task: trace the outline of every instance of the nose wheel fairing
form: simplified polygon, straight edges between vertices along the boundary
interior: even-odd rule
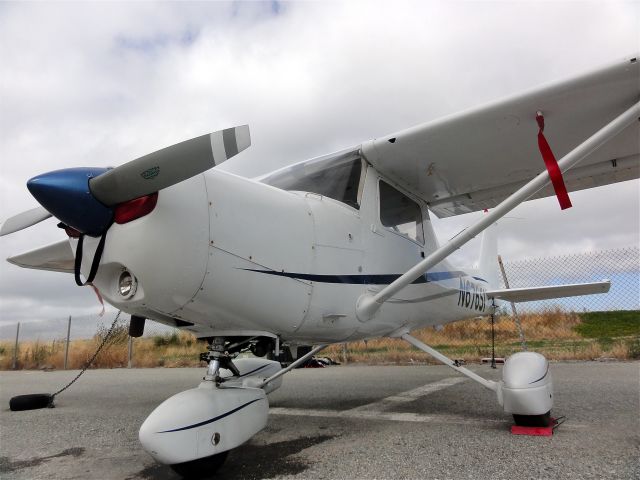
[[[266,426],[269,406],[264,390],[257,388],[221,388],[211,381],[204,381],[196,388],[184,391],[171,397],[157,407],[144,422],[139,431],[139,438],[144,448],[159,462],[165,464],[178,464],[225,452],[242,444]]]
[[[181,392],[167,399],[148,416],[139,431],[139,439],[144,448],[158,462],[178,467],[176,471],[189,467],[188,462],[194,462],[192,466],[199,466],[199,460],[217,458],[223,461],[224,456],[216,457],[244,443],[266,426],[268,417],[269,405],[266,395],[281,385],[281,378],[275,379],[267,385],[263,383],[281,371],[280,363],[271,360],[251,358],[234,359],[234,372],[225,370],[212,376],[207,375],[198,387]],[[210,365],[219,360],[219,356],[210,356]],[[224,339],[220,339],[220,344],[224,345]],[[218,352],[225,355],[229,352]]]

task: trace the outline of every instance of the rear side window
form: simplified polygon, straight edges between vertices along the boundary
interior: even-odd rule
[[[424,243],[421,208],[418,203],[408,197],[384,181],[380,180],[379,184],[380,204],[380,218],[382,225],[388,228],[398,234],[420,243]]]

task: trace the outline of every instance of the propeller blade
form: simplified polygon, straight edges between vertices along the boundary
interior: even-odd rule
[[[5,221],[0,229],[0,236],[4,236],[27,228],[47,219],[52,216],[47,210],[41,207],[36,207],[11,217]]]
[[[250,136],[248,124],[215,132],[182,142],[136,159],[110,170],[90,180],[89,186],[93,196],[103,204],[110,207],[160,190],[199,174],[227,160],[250,146]]]

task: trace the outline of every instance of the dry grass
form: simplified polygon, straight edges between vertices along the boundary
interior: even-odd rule
[[[148,339],[137,339],[135,344],[132,363],[137,367],[181,367],[196,366],[200,365],[199,356],[200,353],[206,351],[205,343],[197,340],[194,335],[188,332],[179,332],[178,334]]]
[[[558,309],[552,309],[541,313],[519,315],[529,349],[537,351],[554,360],[589,360],[606,357],[620,359],[634,358],[631,352],[633,339],[625,338],[603,341],[599,339],[586,339],[576,332],[575,327],[581,323],[579,314]],[[470,362],[477,362],[482,358],[491,357],[491,325],[488,319],[471,319],[446,325],[440,330],[429,327],[417,331],[412,334],[421,341],[442,351],[445,355]],[[428,355],[416,349],[400,339],[381,338],[373,340],[348,343],[346,362],[380,364],[438,363]],[[496,357],[504,357],[521,350],[517,326],[511,317],[499,317],[495,323]],[[327,355],[344,360],[342,345],[335,345],[327,348]]]
[[[178,335],[146,338],[137,338],[133,340],[133,351],[132,364],[136,367],[172,367],[195,366],[201,365],[198,359],[199,353],[206,350],[203,343],[197,341],[193,335],[187,332],[179,332]],[[60,340],[48,342],[32,341],[20,343],[18,353],[17,369],[38,369],[45,368],[60,369],[64,368],[65,342]],[[128,363],[128,340],[126,336],[109,342],[95,360],[91,368],[119,368],[126,367]],[[92,339],[71,341],[69,346],[68,369],[81,369],[94,353],[104,337],[97,335]],[[13,356],[13,344],[9,342],[0,342],[0,370],[7,370],[12,368]]]
[[[640,357],[640,336],[609,338],[585,338],[576,332],[575,327],[582,322],[579,314],[554,309],[541,314],[521,315],[521,320],[529,348],[539,352],[553,360],[587,360],[601,358],[627,359]],[[449,357],[474,362],[491,355],[491,325],[488,319],[472,319],[449,324],[439,331],[430,327],[414,332],[415,336],[423,342],[440,350]],[[168,335],[134,339],[132,364],[136,367],[182,367],[199,365],[199,353],[205,351],[205,345],[188,332],[180,332]],[[347,361],[356,363],[387,364],[435,363],[429,356],[398,339],[382,338],[365,342],[361,341],[347,344]],[[64,368],[65,341],[44,341],[22,342],[19,347],[18,369]],[[127,366],[128,354],[128,340],[126,324],[119,324],[91,368],[118,368]],[[496,356],[504,357],[521,350],[517,328],[511,317],[501,317],[495,322],[496,346]],[[82,368],[91,357],[108,332],[102,326],[92,339],[71,341],[69,348],[68,369]],[[0,369],[12,369],[13,347],[12,342],[0,342]],[[341,344],[327,348],[327,355],[340,361],[344,360]]]

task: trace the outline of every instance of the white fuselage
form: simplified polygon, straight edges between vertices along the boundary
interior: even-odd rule
[[[161,191],[156,209],[148,215],[125,225],[114,224],[109,231],[100,269],[94,283],[109,303],[124,311],[192,331],[198,336],[276,334],[289,341],[303,343],[338,342],[387,335],[405,326],[410,330],[424,326],[441,324],[489,312],[484,292],[488,287],[486,281],[454,269],[446,260],[431,270],[426,281],[410,285],[390,301],[384,304],[373,318],[364,322],[356,317],[356,302],[361,295],[377,291],[414,265],[438,246],[423,200],[407,195],[421,205],[423,213],[424,245],[381,225],[379,213],[379,173],[369,165],[362,180],[359,209],[314,193],[290,192],[215,169]],[[138,279],[138,290],[133,298],[124,301],[117,292],[117,277],[125,267]],[[82,272],[87,273],[98,239],[86,238]]]

